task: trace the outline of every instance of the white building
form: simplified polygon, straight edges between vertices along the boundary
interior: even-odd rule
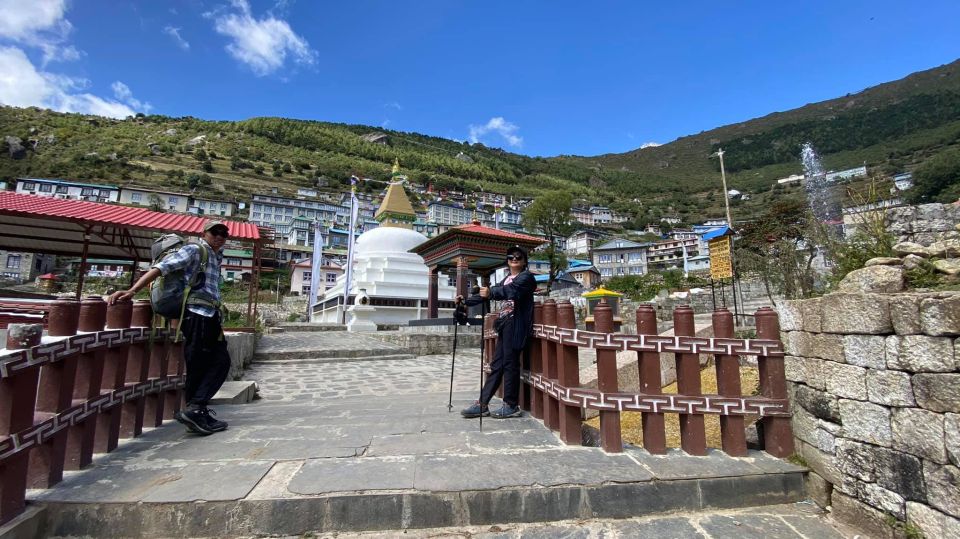
[[[803,182],[806,177],[802,174],[794,174],[777,180],[777,184],[780,185],[799,184]]]
[[[312,258],[306,258],[292,266],[290,293],[298,295],[309,295],[312,281]],[[320,294],[324,294],[328,290],[336,285],[337,280],[344,272],[343,266],[336,261],[323,256],[321,268],[321,274],[319,282]]]
[[[450,204],[435,202],[428,205],[427,220],[440,225],[449,225],[454,226],[471,223],[473,219],[474,210],[471,210]]]
[[[190,205],[190,195],[182,193],[161,191],[141,188],[128,188],[122,188],[119,199],[119,203],[149,207],[156,207],[163,210],[183,213],[187,212]]]
[[[117,202],[120,194],[120,188],[112,185],[92,184],[53,179],[17,178],[16,193],[31,194],[55,198],[101,202]]]

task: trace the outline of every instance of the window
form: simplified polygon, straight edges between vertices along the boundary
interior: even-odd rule
[[[32,191],[36,188],[36,184],[32,182],[25,182],[21,185],[23,186],[23,190],[27,190]]]
[[[603,254],[599,255],[599,262],[602,263],[608,263],[612,262],[612,255],[608,254]]]
[[[231,271],[227,271],[226,274],[226,278],[229,279],[234,279],[235,272]]]
[[[6,268],[11,269],[20,269],[21,255],[8,255],[7,257]]]
[[[2,275],[4,277],[14,279],[19,279],[20,277],[19,273],[13,272],[3,272]]]
[[[61,186],[57,186],[55,192],[58,194],[67,194],[68,192],[68,188],[67,186],[59,185]]]
[[[332,284],[336,282],[337,277],[337,273],[326,273],[326,283]]]
[[[632,263],[638,262],[642,260],[642,254],[639,252],[633,252],[629,254],[629,261]]]
[[[39,187],[39,191],[42,192],[46,192],[48,193],[53,191],[53,185],[49,184],[40,184]]]
[[[94,189],[90,188],[82,188],[81,191],[81,196],[93,196],[94,194]]]
[[[174,205],[178,204],[179,199],[175,196],[172,196],[168,197],[168,202],[170,205]]]
[[[630,274],[635,275],[639,275],[643,274],[643,268],[638,266],[634,266],[630,268]]]
[[[601,275],[604,276],[612,276],[612,268],[601,268]]]
[[[617,270],[617,275],[624,275],[625,273],[625,268],[621,267],[618,267]]]
[[[140,203],[142,199],[142,193],[135,192],[131,194],[131,202],[136,203]]]
[[[292,215],[293,213],[293,208],[291,207],[287,207],[285,210],[286,215]]]
[[[302,295],[308,295],[310,292],[311,287],[308,280],[308,282],[307,283],[302,285],[301,291]]]

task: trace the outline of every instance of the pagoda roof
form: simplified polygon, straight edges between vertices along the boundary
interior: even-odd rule
[[[423,257],[427,266],[450,267],[456,266],[459,257],[465,257],[470,268],[484,273],[505,265],[505,255],[507,248],[517,245],[529,251],[547,241],[537,237],[491,228],[475,222],[454,227],[441,234],[430,239],[414,248],[410,251]]]

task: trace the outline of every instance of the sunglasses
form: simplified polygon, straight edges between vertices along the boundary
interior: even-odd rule
[[[524,259],[525,258],[521,255],[507,255],[506,258],[507,261],[523,261]]]
[[[226,230],[216,229],[215,230],[211,230],[209,231],[212,235],[217,236],[224,238],[229,238],[229,234]]]

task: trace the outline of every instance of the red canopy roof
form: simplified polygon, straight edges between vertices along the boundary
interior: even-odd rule
[[[513,245],[518,245],[530,250],[546,242],[546,240],[536,237],[492,228],[475,222],[456,226],[439,235],[432,238],[410,250],[424,258],[424,262],[429,266],[455,266],[459,257],[465,257],[471,270],[489,271],[505,265],[504,256],[507,248]]]
[[[86,235],[88,240],[88,257],[150,260],[150,246],[158,233],[168,232],[191,236],[200,236],[207,220],[220,218],[157,212],[144,208],[94,202],[63,199],[0,191],[0,248],[11,250],[80,256]],[[258,243],[266,239],[255,224],[224,220],[233,241]]]

